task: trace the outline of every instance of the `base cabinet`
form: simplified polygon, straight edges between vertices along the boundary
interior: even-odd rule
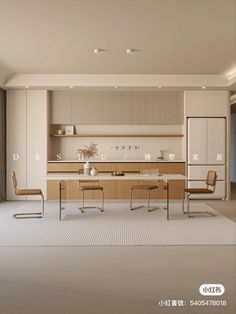
[[[91,166],[96,168],[101,173],[110,173],[113,171],[120,171],[137,173],[152,169],[158,169],[162,173],[168,173],[185,174],[185,163],[154,163],[113,163],[106,162],[104,163],[92,163]],[[99,181],[99,184],[104,187],[104,193],[105,199],[130,199],[130,190],[133,185],[143,183],[140,181],[105,181]],[[59,163],[48,162],[48,173],[77,173],[79,169],[83,169],[83,162],[68,163],[58,162]],[[80,200],[82,196],[78,186],[78,181],[71,180],[71,181],[64,182],[64,188],[62,192],[62,199],[73,200]],[[181,199],[185,183],[184,181],[172,181],[170,184],[170,199]],[[58,200],[59,196],[59,181],[48,181],[47,186],[47,194],[48,200]],[[166,192],[163,188],[163,182],[159,180],[159,187],[151,192],[151,198],[157,200],[166,199]],[[86,199],[93,199],[95,200],[100,199],[101,195],[95,191],[89,191],[85,195]],[[134,199],[147,199],[146,191],[136,191],[132,194]],[[156,183],[156,181],[144,181],[151,184]]]

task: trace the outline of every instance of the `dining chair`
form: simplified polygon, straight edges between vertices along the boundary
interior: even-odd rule
[[[150,181],[153,181],[152,185],[151,183],[147,184],[148,183],[143,184],[143,183],[132,186],[130,192],[130,210],[132,210],[140,208],[145,207],[144,205],[133,207],[133,191],[138,190],[145,190],[147,193],[147,208],[149,213],[151,211],[150,206],[150,195],[151,191],[155,190],[159,188],[159,181],[153,180],[150,176]],[[157,168],[153,168],[155,169],[144,169],[139,173],[144,174],[159,174],[159,169]],[[152,209],[155,209],[159,207],[156,207]]]
[[[189,200],[191,195],[202,194],[202,195],[207,194],[213,194],[215,191],[217,176],[217,175],[216,171],[214,171],[210,170],[209,172],[208,170],[206,181],[206,187],[204,188],[185,188],[183,193],[182,208],[183,213],[188,215],[189,217],[193,217],[192,214],[208,214],[214,216],[211,212],[191,211],[190,210],[190,200]],[[185,205],[186,193],[187,195],[187,211],[185,211]]]
[[[17,219],[32,218],[43,218],[44,212],[44,197],[43,193],[41,189],[18,189],[17,184],[17,180],[15,171],[12,171],[11,176],[12,185],[14,190],[15,195],[20,196],[32,196],[39,195],[41,198],[41,212],[33,212],[17,213],[12,216]]]

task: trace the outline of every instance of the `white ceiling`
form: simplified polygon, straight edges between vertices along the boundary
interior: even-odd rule
[[[186,74],[227,74],[236,69],[236,0],[89,0],[0,0],[0,75],[10,76],[17,73],[44,74]],[[106,50],[103,54],[95,56],[93,52],[93,48],[102,48]],[[126,48],[133,48],[139,50],[132,55],[126,55]]]

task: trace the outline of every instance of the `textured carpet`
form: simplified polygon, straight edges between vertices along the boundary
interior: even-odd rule
[[[128,203],[120,202],[106,202],[105,211],[106,212],[102,213],[95,209],[87,209],[83,215],[77,208],[78,203],[66,203],[65,208],[62,213],[62,221],[58,221],[58,206],[56,202],[47,202],[45,217],[42,219],[23,219],[17,220],[11,217],[16,212],[37,210],[41,207],[39,202],[18,202],[11,204],[10,210],[6,211],[7,203],[3,203],[2,207],[5,211],[0,216],[0,246],[105,246],[109,245],[114,246],[118,245],[122,246],[169,245],[231,245],[236,244],[236,224],[216,211],[204,204],[200,203],[192,204],[192,210],[213,212],[215,216],[211,216],[201,215],[190,219],[181,213],[181,203],[171,203],[171,220],[167,221],[166,216],[166,211],[162,209],[158,209],[148,213],[145,208],[137,209],[130,212]],[[163,208],[163,203],[158,205]]]

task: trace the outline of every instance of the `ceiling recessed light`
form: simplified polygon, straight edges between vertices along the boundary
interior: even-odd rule
[[[202,89],[206,89],[206,87],[204,86],[202,86]]]
[[[71,85],[70,88],[71,89],[73,89],[75,87]]]
[[[117,87],[119,86],[114,86],[115,89],[119,88]]]
[[[102,53],[102,49],[96,48],[94,50],[94,54],[100,55],[98,54]]]
[[[133,54],[134,50],[134,49],[129,48],[126,50],[127,54]]]
[[[163,88],[161,87],[163,86],[158,86],[159,89]]]

